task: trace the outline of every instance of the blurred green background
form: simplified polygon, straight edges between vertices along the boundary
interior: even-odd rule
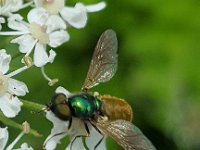
[[[73,92],[79,91],[87,72],[94,48],[99,37],[104,30],[111,28],[116,31],[119,43],[119,62],[118,71],[111,81],[100,85],[90,91],[97,91],[101,94],[108,94],[126,99],[131,105],[134,111],[134,118],[133,123],[138,126],[159,150],[195,150],[200,149],[200,0],[165,0],[135,0],[125,1],[119,0],[111,1],[107,0],[107,8],[100,12],[87,14],[89,18],[87,26],[83,29],[75,29],[71,28],[68,30],[71,36],[70,41],[56,49],[57,55],[54,63],[46,66],[46,72],[53,78],[59,78],[60,82],[53,87],[49,87],[46,80],[43,78],[39,69],[34,67],[15,77],[25,82],[28,86],[30,92],[23,98],[25,99],[44,104],[48,103],[54,93],[56,87],[60,85]],[[44,140],[50,132],[52,125],[49,121],[47,121],[44,114],[31,114],[29,110],[24,109],[15,120],[19,122],[26,120],[30,123],[32,128],[37,130],[44,135],[42,138],[36,138],[30,135],[25,135],[22,141],[26,141],[36,149],[42,149],[42,144]],[[14,37],[4,38],[0,37],[3,40],[0,44],[0,48],[5,48],[13,55],[17,55],[17,45],[9,45],[9,41]],[[113,140],[107,139],[108,150],[119,150],[121,149]],[[12,141],[20,131],[9,127],[10,135],[10,141]],[[22,65],[19,62],[22,57],[18,57],[12,63],[13,69]],[[61,144],[57,149],[64,149],[67,144],[67,140],[63,139]],[[96,0],[81,0],[85,4],[100,2]],[[78,1],[72,0],[68,0],[66,5],[73,5]]]

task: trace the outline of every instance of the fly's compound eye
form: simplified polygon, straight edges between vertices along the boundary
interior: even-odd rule
[[[51,102],[53,105],[66,104],[67,98],[64,94],[60,93],[58,94],[56,94],[56,95],[52,97]]]
[[[58,117],[63,120],[69,120],[71,117],[71,111],[67,102],[67,97],[63,94],[57,94],[52,98],[51,102],[52,104],[50,108],[53,113]]]

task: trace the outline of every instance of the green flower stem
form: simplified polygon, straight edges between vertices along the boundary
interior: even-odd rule
[[[4,114],[0,112],[0,121],[6,125],[9,126],[22,130],[23,130],[23,126],[21,124],[17,123],[9,118],[8,118],[3,115]],[[30,129],[29,133],[32,135],[37,136],[35,137],[40,137],[43,136],[36,131],[36,130]]]
[[[40,104],[33,102],[25,100],[21,100],[23,99],[20,100],[23,102],[23,107],[32,111],[38,112],[42,110],[42,109],[46,107],[45,105]]]

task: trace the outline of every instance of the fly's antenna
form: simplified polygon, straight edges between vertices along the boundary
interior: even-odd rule
[[[43,108],[39,111],[35,112],[37,111],[30,111],[31,114],[40,114],[42,112],[46,112],[50,110],[49,107],[45,107]]]
[[[50,108],[49,104],[46,104],[46,107],[42,108],[41,110],[36,113],[39,114],[42,112],[46,112],[50,110]]]

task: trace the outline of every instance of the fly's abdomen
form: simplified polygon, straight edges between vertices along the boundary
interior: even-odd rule
[[[83,93],[85,94],[75,95],[73,96],[68,99],[69,106],[71,109],[72,110],[72,114],[76,117],[82,118],[85,119],[89,118],[96,114],[97,108],[94,97],[88,94]]]
[[[120,119],[124,120],[131,121],[133,117],[133,111],[130,105],[123,99],[112,96],[106,95],[102,95],[104,96],[100,96],[100,98],[102,101],[102,108],[104,115],[106,115],[109,119],[111,121],[119,120]]]

